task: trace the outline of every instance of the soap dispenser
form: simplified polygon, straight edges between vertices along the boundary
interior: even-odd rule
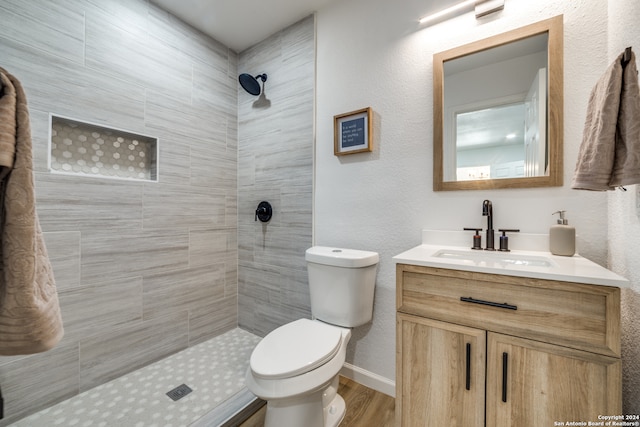
[[[565,217],[565,213],[564,209],[556,212],[551,215],[559,214],[560,218],[557,220],[557,224],[550,227],[549,237],[550,251],[553,255],[567,256],[573,256],[575,253],[575,228],[568,225],[568,221]]]

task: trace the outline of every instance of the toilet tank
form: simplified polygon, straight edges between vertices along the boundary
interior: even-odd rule
[[[315,246],[307,249],[305,256],[307,263],[310,290],[311,308],[313,318],[335,325],[345,327],[356,327],[369,322],[372,317],[376,270],[379,259],[379,254],[375,252],[320,246]]]

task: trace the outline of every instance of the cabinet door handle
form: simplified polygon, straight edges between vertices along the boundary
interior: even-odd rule
[[[471,382],[471,344],[467,342],[466,347],[466,390],[470,390]]]
[[[508,353],[504,352],[503,353],[502,357],[503,361],[502,390],[502,401],[506,403],[507,401],[507,385],[508,363]]]
[[[498,303],[490,301],[475,299],[471,297],[460,297],[460,301],[467,302],[477,304],[490,306],[500,308],[512,310],[517,310],[517,306],[508,304],[506,303]]]

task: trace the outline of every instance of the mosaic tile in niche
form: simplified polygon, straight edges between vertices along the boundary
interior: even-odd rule
[[[103,127],[56,116],[52,116],[50,163],[51,170],[66,173],[75,173],[83,175],[153,181],[157,181],[157,162],[158,142],[156,138]]]

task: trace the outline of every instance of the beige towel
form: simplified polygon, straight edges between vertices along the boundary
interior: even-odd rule
[[[613,187],[640,184],[640,89],[638,79],[638,72],[635,55],[632,51],[629,63],[624,67],[622,85],[620,105],[618,116],[618,125],[616,134],[615,155],[612,177],[609,185]]]
[[[63,337],[63,328],[55,281],[35,208],[35,192],[32,165],[32,147],[27,102],[21,84],[11,75],[0,67],[0,162],[2,182],[0,196],[2,203],[0,256],[0,355],[12,355],[37,353],[51,349]]]
[[[618,186],[640,183],[640,94],[635,56],[632,51],[629,63],[623,68],[622,63],[623,53],[611,64],[592,90],[588,106],[582,142],[571,187],[577,189],[602,191],[614,189]]]

